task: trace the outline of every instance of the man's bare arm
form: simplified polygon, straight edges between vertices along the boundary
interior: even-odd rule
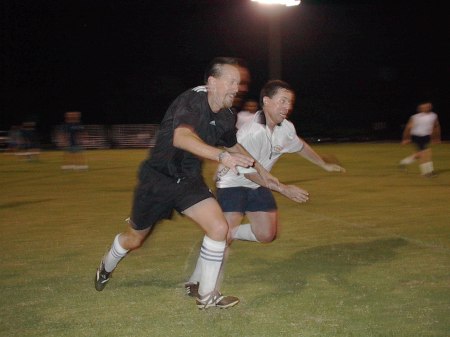
[[[278,184],[272,184],[267,187],[274,191],[278,192],[288,198],[296,202],[301,203],[305,202],[309,200],[309,193],[306,191],[294,185],[286,185],[279,182]],[[263,187],[264,182],[261,177],[258,173],[250,173],[245,175],[245,177],[250,180]]]
[[[255,159],[253,168],[256,170],[262,180],[261,184],[258,183],[259,185],[267,187],[270,185],[277,185],[279,184],[279,180],[268,172],[257,160],[256,161]],[[229,148],[227,148],[227,151],[233,152],[237,152],[244,155],[249,156],[253,158],[249,152],[240,144],[236,143],[233,147]]]
[[[337,164],[327,163],[303,140],[302,141],[304,146],[303,147],[297,154],[308,160],[314,164],[320,167],[329,172],[345,172],[345,169]]]
[[[237,174],[236,166],[248,167],[254,165],[254,160],[250,156],[239,153],[231,153],[214,147],[207,144],[192,130],[188,127],[182,126],[174,129],[173,146],[192,153],[202,158],[218,161],[230,169]]]

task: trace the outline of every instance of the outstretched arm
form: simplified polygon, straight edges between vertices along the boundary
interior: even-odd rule
[[[296,202],[301,203],[306,202],[309,198],[308,192],[294,185],[287,185],[280,183],[278,179],[269,173],[256,159],[253,172],[243,172],[244,176],[248,179],[252,181],[261,186],[263,186],[280,193],[290,199]],[[241,144],[237,143],[236,145],[228,149],[230,151],[237,151],[243,154],[251,155],[249,153]]]
[[[261,186],[265,186],[274,191],[278,192],[288,198],[296,202],[301,203],[308,201],[309,197],[309,193],[306,191],[294,185],[286,185],[279,182],[276,184],[264,185],[264,182],[259,174],[255,173],[245,174],[245,177],[250,180]]]
[[[410,139],[411,135],[410,134],[412,126],[412,120],[410,119],[405,127],[402,137],[402,143],[403,145],[408,144],[412,141]]]
[[[278,185],[279,183],[278,179],[272,175],[256,160],[255,159],[253,168],[255,169],[261,180],[260,181],[259,185],[269,187],[269,185]],[[230,153],[236,152],[247,156],[252,157],[250,153],[240,144],[236,143],[237,144],[230,148],[227,148],[227,151],[232,152]]]
[[[192,153],[202,158],[218,161],[230,169],[237,174],[237,170],[236,166],[248,167],[254,164],[253,158],[240,153],[231,153],[214,147],[207,144],[192,130],[188,127],[182,126],[174,129],[173,146]]]
[[[329,172],[345,172],[344,168],[336,164],[327,163],[307,144],[303,139],[302,141],[304,145],[302,149],[302,150],[296,153],[308,160],[314,164],[320,167]]]

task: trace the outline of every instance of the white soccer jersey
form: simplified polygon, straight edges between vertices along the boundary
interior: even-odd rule
[[[266,170],[270,171],[276,162],[283,153],[292,153],[301,151],[303,147],[303,143],[297,135],[294,125],[290,121],[284,120],[280,125],[276,125],[272,133],[266,125],[265,116],[262,111],[258,111],[255,115],[253,119],[244,124],[237,132],[237,140]],[[217,181],[217,188],[239,187],[238,186],[253,188],[257,188],[260,186],[243,176],[244,174],[237,175],[230,170]]]
[[[411,135],[418,136],[428,136],[432,134],[435,123],[437,119],[437,115],[433,112],[426,113],[423,112],[415,114],[411,117],[412,121]]]
[[[239,129],[246,123],[252,119],[255,115],[255,114],[248,111],[240,111],[237,115],[237,117],[236,128]]]

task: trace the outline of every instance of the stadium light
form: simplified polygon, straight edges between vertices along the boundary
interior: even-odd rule
[[[281,13],[277,10],[272,10],[268,13],[269,23],[268,49],[269,55],[269,79],[282,79],[282,69],[281,54],[281,28],[280,17]],[[300,5],[301,1],[299,0],[250,0],[253,2],[257,2],[258,4],[271,6],[275,5],[282,6],[291,7]]]
[[[256,2],[257,2],[261,4],[272,5],[284,5],[287,7],[296,6],[300,5],[301,1],[299,0],[250,0]]]

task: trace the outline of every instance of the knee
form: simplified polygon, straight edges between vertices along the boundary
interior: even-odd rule
[[[209,230],[207,234],[211,239],[219,241],[222,241],[227,239],[229,229],[226,221],[217,221]]]
[[[271,242],[275,240],[277,236],[277,227],[276,225],[274,226],[268,226],[264,228],[258,228],[257,233],[254,233],[259,242],[266,243],[267,243]]]
[[[258,241],[264,243],[269,243],[275,240],[276,238],[276,230],[272,229],[270,229],[256,233],[256,235],[255,235]]]
[[[275,218],[273,219],[265,219],[265,221],[260,220],[259,222],[252,223],[252,229],[253,233],[258,241],[258,242],[265,243],[269,243],[275,240],[277,235],[277,230],[278,226],[277,219]]]
[[[145,240],[145,236],[135,234],[131,233],[125,233],[127,234],[122,234],[120,239],[122,247],[128,250],[133,250],[137,249],[142,246],[142,245]]]

